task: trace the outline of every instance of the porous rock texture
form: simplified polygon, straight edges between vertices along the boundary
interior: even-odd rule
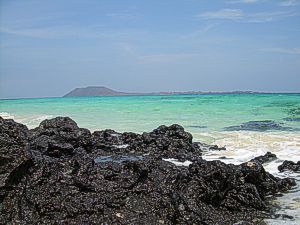
[[[273,161],[277,159],[277,156],[274,154],[270,152],[268,152],[264,155],[260,156],[253,158],[255,159],[249,160],[251,161],[257,161],[261,163],[262,164],[267,163]]]
[[[290,189],[295,184],[294,180],[288,178],[282,179],[277,178],[266,172],[259,160],[254,160],[238,165],[226,164],[219,161],[206,161],[201,158],[201,154],[209,146],[199,143],[192,142],[192,135],[187,133],[180,125],[162,126],[149,133],[138,134],[132,133],[118,133],[112,130],[97,131],[91,134],[89,130],[78,127],[74,121],[66,117],[60,117],[43,121],[38,128],[29,130],[24,125],[0,117],[0,224],[205,224],[227,225],[232,224],[262,224],[262,219],[268,215],[267,196]],[[164,161],[165,158],[174,158],[180,161],[189,160],[193,163],[189,167],[177,166],[170,162]]]
[[[299,174],[300,170],[300,161],[299,161],[296,163],[292,161],[285,160],[279,167],[278,165],[278,170],[281,172],[289,170],[288,171],[298,172]]]

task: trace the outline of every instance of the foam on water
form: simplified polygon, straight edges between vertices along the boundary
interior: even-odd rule
[[[176,159],[172,158],[163,158],[164,161],[170,162],[178,166],[188,166],[193,162],[190,161],[180,162]]]
[[[205,136],[208,140],[211,134],[215,140],[211,143],[221,146],[225,146],[227,150],[206,152],[203,157],[205,160],[219,160],[226,163],[239,164],[258,156],[263,155],[269,151],[276,154],[278,158],[277,160],[264,164],[265,170],[278,177],[284,178],[285,177],[290,177],[296,179],[297,187],[280,197],[278,197],[274,203],[277,207],[275,212],[279,217],[275,219],[267,219],[266,222],[271,225],[288,224],[300,224],[300,174],[289,171],[283,172],[282,173],[278,171],[278,167],[284,160],[288,160],[296,162],[300,160],[300,133],[288,132],[255,132],[240,131],[236,132],[226,132],[216,133],[214,132],[194,135],[197,136]],[[289,219],[284,215],[292,216],[294,219]],[[214,138],[219,137],[219,140]]]
[[[0,116],[5,119],[14,119],[14,116],[6,112],[0,112]]]
[[[300,161],[300,132],[261,132],[239,131],[234,132],[214,132],[198,133],[194,134],[194,138],[199,141],[205,139],[208,143],[226,147],[226,150],[222,151],[218,151],[208,152],[205,156],[205,158],[210,160],[217,159],[221,156],[227,156],[232,160],[227,162],[237,164],[247,161],[257,156],[265,154],[269,151],[276,154],[279,159],[286,160]]]
[[[0,113],[0,116],[5,119],[13,119],[17,122],[24,124],[29,128],[31,129],[37,127],[43,120],[48,119],[54,118],[56,116],[50,115],[37,115],[19,116],[15,116],[5,112],[1,112],[3,113]]]
[[[283,178],[286,177],[294,178],[297,182],[297,186],[293,189],[289,191],[282,196],[277,198],[274,202],[274,205],[276,205],[276,209],[275,213],[278,215],[283,215],[276,219],[267,219],[266,222],[271,225],[287,224],[294,225],[299,225],[300,223],[300,174],[289,171],[287,171],[280,173],[277,168],[282,162],[283,161],[279,159],[264,165],[264,168],[275,176]],[[284,216],[287,215],[293,217],[292,219],[289,219]],[[289,159],[292,160],[293,162],[293,159]]]
[[[300,160],[300,132],[279,132],[275,131],[271,132],[236,131],[228,132],[224,131],[214,132],[201,132],[193,134],[195,140],[226,147],[226,150],[216,151],[209,151],[204,153],[203,158],[207,160],[219,160],[226,163],[231,163],[237,165],[250,160],[258,156],[266,154],[268,151],[277,155],[278,159],[274,161],[264,164],[265,170],[280,178],[289,177],[296,179],[297,187],[296,187],[275,200],[276,209],[275,213],[279,217],[275,219],[267,219],[266,222],[270,225],[279,225],[283,224],[296,225],[300,225],[300,174],[289,171],[281,172],[278,171],[278,167],[284,160],[288,160],[296,162]],[[175,159],[164,159],[179,166],[188,166],[191,162],[187,161],[182,163]],[[294,219],[289,219],[290,215]]]

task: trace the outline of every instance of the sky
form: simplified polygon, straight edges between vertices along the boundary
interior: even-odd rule
[[[179,91],[222,91],[245,90],[275,92],[300,92],[300,0],[137,0],[0,0],[0,98],[42,97],[61,96],[77,87],[94,86],[105,86],[119,91],[136,92]]]

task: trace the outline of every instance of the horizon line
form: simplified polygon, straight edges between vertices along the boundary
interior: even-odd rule
[[[39,99],[60,98],[76,98],[97,97],[122,97],[153,96],[174,95],[201,95],[226,94],[248,95],[263,94],[300,94],[300,92],[282,92],[262,91],[248,91],[250,90],[244,91],[237,90],[233,91],[169,91],[149,92],[142,93],[134,92],[122,92],[130,95],[113,95],[85,96],[72,96],[68,97],[62,96],[57,96],[37,97],[20,97],[4,98],[0,97],[0,100],[12,100],[31,99]]]

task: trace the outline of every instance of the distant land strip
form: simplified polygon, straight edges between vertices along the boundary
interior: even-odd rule
[[[161,92],[141,93],[135,93],[119,92],[103,86],[87,86],[89,87],[80,88],[76,88],[65,95],[62,97],[73,97],[94,96],[131,96],[160,95],[178,95],[199,94],[268,94],[264,92],[244,91],[238,91],[218,92],[213,92],[193,91],[186,91],[180,92],[176,91],[172,92]]]

